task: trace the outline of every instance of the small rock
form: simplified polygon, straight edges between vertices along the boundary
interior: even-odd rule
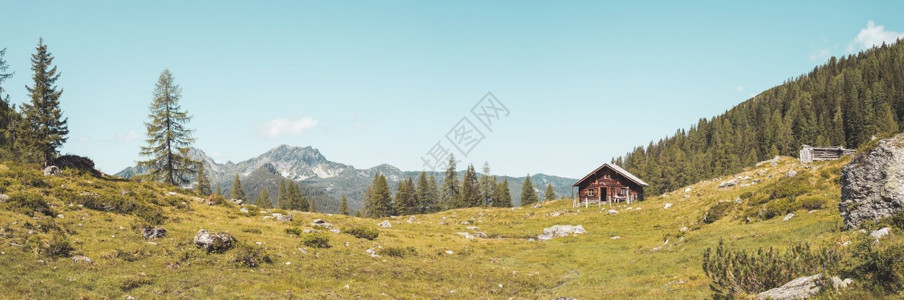
[[[685,189],[684,192],[685,193],[689,193],[693,190],[689,187]]]
[[[259,246],[263,245],[263,243],[259,241],[254,243]]]
[[[840,277],[834,276],[832,278],[831,276],[832,286],[836,289],[844,289],[848,287],[849,285],[853,283],[853,281],[851,278],[847,278],[843,280]]]
[[[303,231],[301,232],[306,234],[315,233],[319,232],[318,230],[306,228],[306,229],[301,230]]]
[[[207,250],[207,252],[224,252],[234,247],[236,240],[230,233],[219,233],[213,234],[204,229],[200,229],[194,238],[194,242],[197,247]]]
[[[667,203],[664,205],[664,209],[670,209],[668,208],[672,207],[672,203]]]
[[[619,236],[612,236],[611,239],[613,240],[617,240],[622,238]]]
[[[179,194],[175,192],[170,191],[172,192],[167,192],[166,195],[171,196],[176,196]]]
[[[783,219],[783,221],[788,221],[794,217],[796,215],[793,213],[788,213]]]
[[[685,226],[681,228],[680,231],[681,232],[685,232],[689,230],[690,229],[686,226]]]
[[[541,203],[537,202],[539,203],[537,203],[530,207],[533,208],[540,208],[542,207]]]
[[[325,229],[330,229],[333,227],[332,224],[321,219],[316,219],[312,222],[312,226],[316,227],[327,228]]]
[[[1,203],[5,202],[9,200],[9,196],[5,194],[0,194],[0,203]]]
[[[370,255],[370,256],[375,258],[376,257],[380,257],[373,248],[369,248],[364,251]]]
[[[797,174],[797,172],[795,170],[791,169],[786,174],[785,173],[786,177],[791,178],[795,177]]]
[[[445,253],[449,255],[453,255],[455,253],[451,250],[446,250]]]
[[[555,237],[562,237],[567,236],[570,234],[575,234],[573,235],[588,233],[581,225],[571,226],[573,225],[556,225],[544,229],[542,234],[536,238],[542,241],[551,239]]]
[[[391,223],[387,220],[385,220],[379,223],[378,224],[379,227],[387,228],[391,228],[392,227]]]
[[[43,175],[46,176],[59,176],[62,174],[61,173],[60,169],[56,166],[47,166],[43,171]]]
[[[341,233],[341,230],[340,230],[336,228],[333,228],[329,230],[330,232],[338,234]]]
[[[167,234],[167,230],[163,228],[152,227],[148,226],[149,227],[144,227],[141,229],[142,235],[145,239],[154,239],[162,237],[165,237]]]
[[[293,219],[292,215],[288,214],[282,215],[284,214],[279,214],[276,216],[275,217],[277,221],[286,222],[291,222]]]
[[[733,179],[731,180],[720,183],[719,188],[726,188],[733,187],[739,184],[738,179]]]
[[[241,213],[247,213],[245,214],[249,213],[249,211],[246,207],[242,207],[240,210]]]
[[[73,256],[72,259],[73,263],[80,263],[93,264],[93,260],[85,256]]]
[[[483,232],[475,232],[474,231],[473,236],[479,238],[483,238],[485,239],[489,237]]]
[[[125,297],[125,300],[135,300],[136,298],[130,295],[129,295]]]
[[[873,237],[878,240],[890,234],[891,229],[889,227],[885,227],[878,230],[873,231],[869,234]]]
[[[63,214],[59,214],[55,217],[60,218],[64,218],[64,215]]]
[[[415,216],[411,216],[407,219],[407,223],[415,223],[417,219],[416,218]]]
[[[610,209],[606,212],[611,215],[620,213],[618,211],[613,209]]]
[[[736,198],[735,201],[736,204],[740,204],[744,201],[740,198]]]

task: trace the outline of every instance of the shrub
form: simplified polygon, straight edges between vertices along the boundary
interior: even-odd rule
[[[787,214],[788,212],[792,212],[800,208],[799,203],[792,202],[789,198],[783,198],[781,199],[772,201],[766,204],[760,212],[760,216],[765,219],[770,219],[776,216]]]
[[[242,232],[254,234],[261,234],[262,232],[260,229],[256,228],[245,228],[241,229]]]
[[[49,203],[43,199],[43,196],[39,194],[31,192],[20,192],[9,195],[8,206],[13,210],[27,215],[33,217],[37,213],[49,216],[54,216],[55,214],[51,208]]]
[[[373,240],[377,238],[380,232],[375,228],[371,227],[357,226],[345,230],[344,232],[353,236],[369,240]]]
[[[407,247],[390,247],[379,249],[377,253],[381,255],[389,256],[391,257],[402,258],[406,256],[413,256],[417,255],[417,250],[413,247],[409,246]]]
[[[809,181],[810,175],[806,173],[804,173],[792,178],[782,179],[776,182],[772,186],[772,191],[770,199],[789,198],[793,199],[798,196],[802,195],[811,190]]]
[[[120,288],[122,291],[126,292],[144,285],[150,285],[154,283],[151,279],[141,276],[143,277],[135,277],[126,279],[121,283]]]
[[[733,202],[719,202],[714,205],[704,214],[703,219],[703,223],[710,224],[718,220],[727,214],[733,206]]]
[[[716,299],[725,298],[731,298],[735,295],[744,294],[754,294],[780,286],[793,279],[803,276],[807,276],[827,271],[836,273],[840,266],[839,260],[840,255],[837,251],[827,248],[812,250],[808,243],[800,243],[783,252],[770,248],[766,250],[761,248],[754,252],[748,252],[744,250],[733,250],[726,248],[721,239],[714,253],[710,247],[704,251],[702,267],[705,273],[712,281],[710,287]]]
[[[101,177],[101,173],[95,169],[95,165],[93,161],[87,157],[83,157],[75,155],[63,155],[53,160],[52,164],[62,169],[68,169],[75,170],[79,172],[88,174],[95,177]]]
[[[58,233],[52,235],[49,239],[44,235],[39,236],[37,235],[33,236],[28,240],[27,244],[35,254],[55,258],[70,257],[75,250],[70,243],[65,235]]]
[[[330,248],[329,242],[329,238],[325,235],[313,234],[308,234],[304,235],[301,235],[302,244],[309,247],[316,248]]]
[[[272,264],[273,262],[269,255],[262,249],[258,247],[254,247],[243,245],[234,250],[234,257],[233,262],[241,266],[252,268],[256,267],[263,263]]]
[[[292,235],[299,236],[303,233],[302,229],[295,227],[293,228],[286,228],[285,231],[286,234],[290,234]]]
[[[904,248],[904,241],[892,238],[884,238],[881,243],[876,243],[869,236],[864,236],[864,239],[855,246],[853,257],[855,261],[855,265],[852,271],[862,280],[878,288],[894,293],[904,289]]]
[[[809,210],[821,209],[826,207],[827,200],[821,197],[817,196],[800,196],[794,200],[803,208]]]

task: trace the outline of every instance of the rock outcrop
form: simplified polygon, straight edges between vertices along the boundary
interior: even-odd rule
[[[391,223],[387,220],[385,220],[379,223],[378,224],[379,227],[387,228],[391,228],[392,227]]]
[[[839,208],[847,228],[852,229],[858,227],[865,221],[871,220],[875,221],[892,215],[900,211],[904,205],[904,134],[900,134],[895,137],[879,141],[875,147],[855,157],[843,168],[841,178],[841,200]]]
[[[562,237],[567,236],[570,234],[583,234],[588,232],[580,225],[573,226],[571,225],[555,225],[548,228],[543,229],[543,233],[536,238],[542,241],[551,239],[555,237]]]
[[[234,247],[234,245],[237,241],[230,233],[219,233],[213,234],[202,228],[196,235],[193,240],[196,246],[205,250],[210,253],[222,253]]]
[[[46,167],[43,172],[43,175],[46,176],[60,176],[61,174],[60,168],[56,166],[51,165],[51,166]]]
[[[165,237],[167,234],[167,230],[163,228],[151,227],[147,226],[149,227],[143,227],[141,231],[142,231],[142,236],[146,239],[154,239],[162,237]]]
[[[821,290],[820,281],[822,277],[822,273],[810,276],[802,277],[793,280],[781,286],[758,294],[757,299],[763,300],[767,299],[778,300],[787,300],[806,299],[816,294]]]

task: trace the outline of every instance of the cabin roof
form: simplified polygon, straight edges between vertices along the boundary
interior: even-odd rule
[[[584,181],[588,179],[593,175],[602,169],[607,167],[619,174],[639,185],[646,187],[649,186],[648,184],[634,175],[627,171],[617,165],[609,163],[605,163],[599,167],[591,172],[583,178],[576,182],[573,186],[578,186]]]

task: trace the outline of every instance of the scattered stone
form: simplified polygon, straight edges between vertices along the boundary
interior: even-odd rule
[[[570,234],[575,234],[573,235],[588,233],[581,225],[571,226],[573,225],[555,225],[548,228],[543,229],[543,233],[536,238],[542,241],[551,239],[555,237],[562,237],[567,236]]]
[[[312,226],[316,227],[327,228],[325,229],[330,229],[333,227],[332,224],[321,219],[316,219],[312,222]]]
[[[538,202],[539,203],[537,203],[530,207],[533,208],[541,208],[542,206],[542,204]]]
[[[788,221],[794,217],[796,215],[793,213],[788,213],[783,219],[783,221]]]
[[[60,218],[64,218],[64,215],[63,214],[59,214],[55,217]]]
[[[743,183],[745,184],[740,184],[739,187],[749,187],[752,185],[748,183]]]
[[[858,155],[843,167],[841,177],[841,202],[838,207],[845,222],[846,228],[851,229],[858,227],[865,221],[869,220],[874,221],[893,215],[904,209],[904,134],[899,134],[894,137],[879,141],[876,147]]]
[[[686,199],[692,197],[688,194],[685,194],[684,197]]]
[[[313,229],[307,228],[302,230],[302,234],[303,233],[307,234],[316,233],[320,231]]]
[[[246,207],[242,207],[240,210],[241,213],[247,213],[245,214],[249,213],[249,211]]]
[[[672,207],[672,203],[667,203],[664,205],[664,209],[670,209],[668,208]]]
[[[415,223],[417,219],[416,218],[415,216],[411,216],[407,219],[407,223]]]
[[[567,296],[563,296],[555,298],[555,300],[576,300],[578,299],[573,297]]]
[[[193,241],[198,248],[204,249],[208,252],[214,252],[221,253],[233,248],[236,240],[230,233],[219,233],[213,234],[202,228],[195,236]]]
[[[373,248],[369,248],[365,250],[366,253],[370,255],[370,257],[375,257],[373,258],[380,257]]]
[[[786,177],[791,178],[795,177],[797,174],[797,173],[794,169],[790,169],[785,175]]]
[[[741,179],[745,181],[750,181],[752,178],[750,176],[746,176]]]
[[[487,234],[483,232],[474,232],[473,235],[474,237],[481,238],[485,239],[488,238]]]
[[[145,239],[157,239],[155,238],[165,237],[167,234],[167,230],[163,228],[160,228],[147,226],[141,229],[142,235]]]
[[[177,196],[178,194],[178,193],[170,191],[171,192],[167,192],[166,195],[169,196]]]
[[[52,165],[47,167],[43,170],[43,175],[46,176],[60,176],[61,174],[60,168]]]
[[[93,264],[93,260],[88,257],[84,256],[73,256],[72,259],[73,263],[79,264],[77,263]]]
[[[5,202],[9,200],[9,196],[5,194],[0,194],[0,203],[1,203]]]
[[[136,298],[130,295],[129,295],[125,297],[125,300],[136,300]]]
[[[446,250],[445,253],[449,255],[453,255],[455,253],[451,250]]]
[[[286,222],[291,222],[293,219],[292,215],[288,214],[282,214],[274,213],[273,215],[277,221]]]
[[[467,239],[473,239],[474,237],[474,236],[466,232],[457,232],[457,234],[462,236],[466,238]]]
[[[231,199],[228,201],[230,201],[238,205],[242,205],[244,204],[244,200],[240,199]]]
[[[840,277],[834,276],[832,278],[831,276],[832,286],[836,289],[846,289],[849,285],[853,283],[853,281],[851,278],[847,278],[843,280]]]
[[[734,202],[737,204],[740,204],[744,201],[740,198],[736,198]]]
[[[819,292],[821,288],[819,284],[822,274],[818,274],[810,276],[797,278],[781,286],[758,294],[757,299],[763,300],[767,299],[780,300],[805,299],[810,297]]]
[[[721,188],[726,188],[733,187],[739,184],[738,179],[733,179],[731,180],[722,182],[718,187]]]
[[[561,213],[557,211],[553,212],[548,215],[552,217],[557,217],[561,215]]]
[[[619,236],[612,236],[611,239],[613,240],[617,240],[622,238]]]
[[[876,239],[878,240],[890,234],[891,229],[889,227],[885,227],[871,232],[870,235]]]
[[[681,232],[685,232],[689,230],[690,229],[686,226],[685,226],[681,228],[680,231]]]
[[[379,223],[378,224],[379,227],[387,228],[391,228],[392,227],[391,223],[387,220],[385,220]]]
[[[684,191],[685,193],[689,193],[693,190],[689,187],[685,189]]]
[[[613,209],[610,209],[606,212],[611,215],[620,213],[618,211]]]
[[[329,230],[330,232],[338,234],[341,233],[341,230],[340,230],[336,228],[333,228]]]

